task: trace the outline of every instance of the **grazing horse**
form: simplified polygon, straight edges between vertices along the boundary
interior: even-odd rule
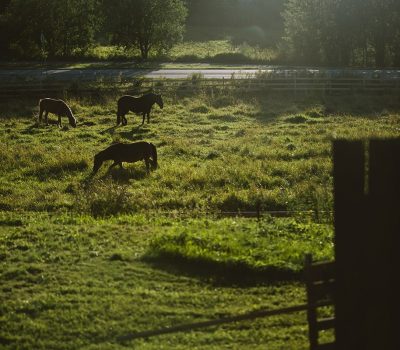
[[[117,165],[119,165],[122,169],[122,162],[127,162],[131,163],[143,160],[145,161],[147,173],[149,173],[150,159],[151,157],[151,164],[154,169],[156,169],[158,165],[157,162],[157,152],[156,147],[151,143],[145,142],[140,142],[132,143],[128,144],[120,143],[114,144],[110,146],[104,150],[95,155],[94,160],[93,174],[95,174],[101,166],[104,161],[109,160],[113,160],[114,162],[109,169]]]
[[[125,95],[120,98],[117,103],[117,126],[122,122],[123,125],[127,125],[127,120],[125,116],[129,111],[131,111],[137,114],[142,113],[143,117],[142,125],[144,123],[146,114],[147,116],[147,121],[149,124],[150,116],[150,112],[153,105],[157,103],[162,110],[164,104],[161,95],[152,93],[148,93],[140,97],[134,97],[129,95]]]
[[[73,114],[69,106],[63,101],[59,99],[43,98],[45,99],[40,99],[39,104],[39,124],[42,120],[42,115],[45,111],[45,123],[48,124],[48,112],[52,113],[58,116],[58,126],[61,127],[61,116],[67,116],[69,120],[69,124],[73,127],[76,127],[76,119]]]

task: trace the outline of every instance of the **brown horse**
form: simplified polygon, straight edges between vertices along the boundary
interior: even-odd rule
[[[153,105],[157,103],[162,110],[164,104],[161,95],[152,93],[148,93],[140,97],[134,97],[129,95],[125,95],[120,98],[117,103],[117,126],[122,122],[123,125],[127,125],[127,120],[125,116],[129,111],[131,111],[137,114],[142,114],[143,118],[142,123],[143,125],[147,114],[147,121],[149,124],[150,116],[150,112]]]
[[[72,127],[76,127],[76,119],[73,114],[69,106],[63,101],[59,99],[44,98],[39,101],[39,124],[42,120],[42,113],[45,112],[45,117],[44,115],[46,126],[48,123],[48,112],[52,113],[58,116],[58,126],[61,127],[61,117],[64,116],[68,117],[69,123]]]
[[[147,173],[149,173],[150,161],[153,168],[156,169],[158,165],[157,160],[157,151],[155,146],[151,143],[140,141],[142,142],[138,142],[129,144],[120,143],[114,144],[110,146],[104,150],[95,155],[94,160],[93,174],[95,174],[102,165],[104,161],[109,160],[113,160],[114,162],[109,169],[117,165],[119,165],[122,169],[122,162],[126,162],[131,163],[143,160],[145,161]]]

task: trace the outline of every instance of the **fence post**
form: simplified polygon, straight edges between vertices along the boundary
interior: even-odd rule
[[[364,319],[363,306],[360,295],[362,293],[359,289],[362,284],[362,278],[360,274],[363,269],[363,263],[364,259],[363,252],[359,245],[364,239],[363,225],[364,221],[364,215],[365,159],[364,150],[362,141],[351,141],[339,140],[334,142],[333,148],[334,170],[334,206],[335,242],[336,292],[335,311],[337,323],[336,332],[336,340],[340,350],[359,350],[364,349],[363,326]]]
[[[371,140],[368,149],[364,150],[363,142],[339,141],[334,142],[335,243],[336,291],[335,311],[336,315],[336,335],[337,349],[346,350],[374,350],[378,349],[393,350],[400,349],[400,339],[398,335],[400,300],[399,275],[400,261],[398,251],[400,244],[400,181],[400,139],[392,140]],[[367,150],[369,155],[369,164],[365,164]]]

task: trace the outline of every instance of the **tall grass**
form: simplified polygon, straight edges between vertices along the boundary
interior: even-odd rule
[[[92,100],[78,99],[68,100],[78,119],[78,128],[60,130],[53,126],[39,126],[30,118],[37,110],[36,104],[29,106],[30,100],[19,102],[22,113],[15,112],[15,106],[8,110],[9,103],[2,105],[3,122],[0,127],[0,160],[2,164],[0,175],[4,188],[0,194],[0,207],[9,210],[70,210],[74,208],[97,216],[114,215],[127,212],[180,210],[193,212],[284,211],[315,211],[317,219],[332,211],[331,142],[336,137],[358,138],[398,136],[399,114],[394,110],[380,110],[377,103],[368,113],[356,111],[345,99],[291,101],[277,96],[231,89],[202,89],[201,76],[198,82],[190,81],[195,88],[181,97],[178,90],[165,96],[166,106],[162,111],[155,106],[151,123],[140,126],[139,117],[128,115],[128,126],[115,128],[115,99],[103,98],[101,103]],[[141,140],[151,141],[158,147],[160,168],[147,176],[143,163],[128,164],[126,169],[107,172],[106,164],[94,178],[90,177],[94,154],[116,141],[129,142]]]

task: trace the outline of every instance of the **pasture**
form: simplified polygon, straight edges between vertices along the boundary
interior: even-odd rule
[[[127,114],[127,126],[116,127],[116,96],[103,96],[99,99],[71,97],[65,98],[78,121],[76,129],[69,127],[65,119],[61,130],[56,124],[57,116],[48,115],[52,125],[37,125],[38,100],[27,98],[17,101],[0,101],[0,282],[0,344],[3,349],[120,349],[128,345],[137,349],[262,349],[308,349],[306,315],[302,313],[236,323],[219,327],[122,343],[115,339],[127,333],[199,321],[246,312],[262,307],[273,308],[301,304],[306,300],[301,275],[304,253],[311,252],[318,259],[331,259],[333,255],[332,230],[332,178],[331,141],[336,138],[390,137],[400,135],[400,116],[397,99],[383,96],[373,98],[352,96],[316,98],[306,97],[295,100],[291,97],[265,93],[208,92],[199,90],[192,94],[170,94],[164,97],[164,109],[153,108],[150,124],[141,125],[141,117]],[[116,141],[130,142],[144,140],[157,146],[159,168],[147,175],[143,161],[108,171],[104,165],[95,176],[91,175],[94,155]],[[232,215],[258,210],[266,213],[259,220]]]

